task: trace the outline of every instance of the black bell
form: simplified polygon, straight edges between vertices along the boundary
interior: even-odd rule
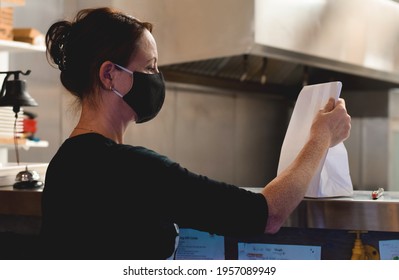
[[[13,111],[17,114],[19,111],[21,106],[38,106],[38,104],[29,94],[26,89],[26,80],[19,80],[19,74],[28,75],[30,74],[30,69],[24,73],[22,71],[18,71],[0,72],[0,74],[7,74],[4,80],[1,91],[0,96],[0,106],[8,106],[13,107]],[[14,75],[14,80],[7,80],[12,75]]]
[[[19,74],[25,75],[29,75],[31,71],[27,70],[25,73],[21,71],[14,71],[0,72],[0,74],[7,74],[3,82],[0,94],[0,106],[12,107],[15,114],[15,120],[18,118],[18,114],[21,106],[38,106],[38,104],[29,94],[26,90],[26,81],[19,79]],[[37,188],[42,186],[43,182],[39,181],[37,177],[33,176],[35,175],[34,171],[29,171],[26,166],[26,170],[18,173],[16,177],[16,183],[14,184],[14,188],[22,189],[33,188]],[[15,145],[16,157],[18,165],[19,165],[18,141],[14,141]],[[14,137],[16,140],[16,125],[16,120],[14,124]],[[14,75],[14,80],[8,80],[11,75]]]

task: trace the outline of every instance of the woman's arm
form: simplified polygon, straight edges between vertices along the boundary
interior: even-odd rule
[[[276,233],[284,223],[285,221],[302,200],[313,177],[321,161],[324,157],[329,147],[332,147],[343,141],[349,137],[351,125],[351,118],[347,113],[344,100],[340,98],[336,103],[334,99],[330,99],[323,109],[320,110],[314,119],[311,129],[309,139],[296,158],[288,168],[281,173],[262,190],[262,193],[268,201],[269,214],[265,232],[268,233]]]

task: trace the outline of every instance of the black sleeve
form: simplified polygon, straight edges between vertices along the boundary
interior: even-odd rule
[[[195,174],[181,167],[175,163],[167,164],[164,172],[165,183],[162,188],[161,194],[168,199],[165,208],[169,211],[175,222],[181,227],[187,227],[227,236],[237,235],[241,236],[255,234],[259,234],[264,232],[268,215],[268,209],[267,202],[263,195],[259,193],[255,193],[235,186],[213,180],[203,176]]]

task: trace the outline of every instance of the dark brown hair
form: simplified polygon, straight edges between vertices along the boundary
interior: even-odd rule
[[[98,74],[101,64],[108,60],[121,65],[126,66],[137,48],[138,41],[143,33],[144,29],[152,31],[152,24],[140,21],[110,8],[98,8],[81,10],[72,22],[64,20],[54,23],[49,29],[46,34],[47,58],[51,64],[56,64],[61,71],[60,79],[65,88],[81,100],[89,96],[100,84]]]

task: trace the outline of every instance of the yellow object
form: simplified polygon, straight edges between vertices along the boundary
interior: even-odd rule
[[[44,35],[40,33],[37,29],[31,28],[14,28],[13,31],[13,37],[14,41],[19,41],[29,43],[35,45],[40,45],[40,44],[44,45]]]
[[[356,237],[352,251],[351,261],[352,260],[379,260],[380,256],[378,250],[374,247],[370,245],[363,245],[363,243],[360,237],[361,233],[367,233],[367,231],[351,231],[351,233],[356,233]]]

